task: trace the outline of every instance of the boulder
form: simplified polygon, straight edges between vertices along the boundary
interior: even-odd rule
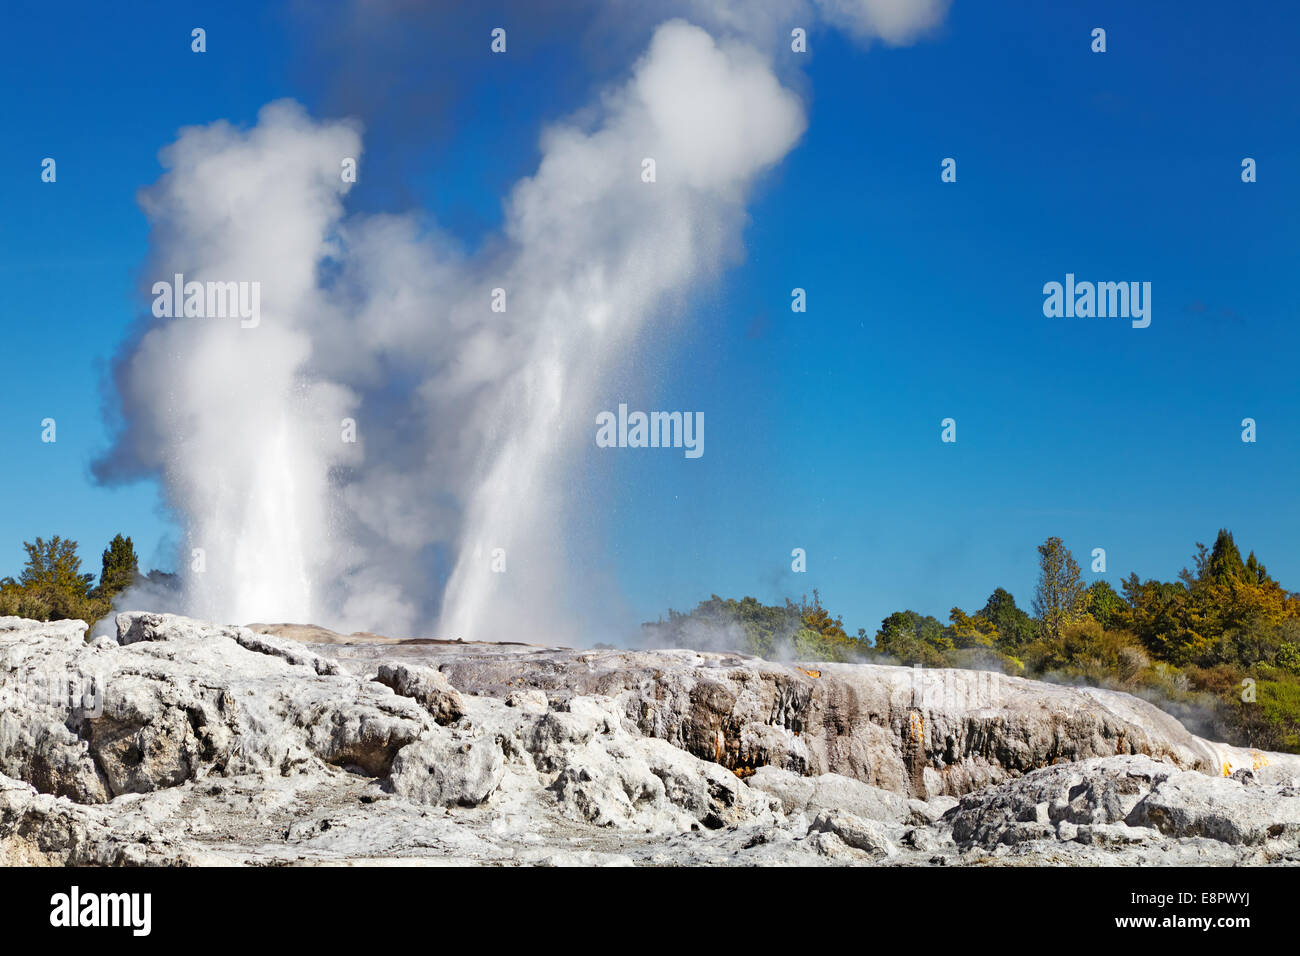
[[[877,859],[895,855],[896,849],[885,826],[877,821],[864,819],[847,812],[836,810],[823,810],[817,814],[809,828],[810,834],[832,833],[846,845]]]
[[[501,748],[493,739],[455,732],[443,732],[429,735],[399,751],[392,765],[390,779],[394,792],[416,802],[438,806],[477,806],[488,798],[499,786],[504,775],[504,756]]]
[[[823,810],[840,810],[865,819],[902,823],[913,814],[908,800],[898,794],[869,785],[855,779],[832,773],[806,777],[772,767],[763,767],[745,780],[752,787],[769,793],[780,799],[784,812],[789,815],[802,812],[813,815]]]
[[[446,725],[454,722],[465,714],[464,705],[459,694],[443,674],[432,668],[400,663],[384,663],[379,665],[376,681],[393,689],[396,694],[416,700],[440,724]]]
[[[1151,827],[1168,836],[1181,837],[1201,837],[1231,844],[1247,845],[1278,841],[1294,846],[1300,845],[1300,787],[1257,784],[1250,778],[1224,779],[1189,773],[1181,773],[1162,780],[1137,806],[1130,816],[1132,825]]]

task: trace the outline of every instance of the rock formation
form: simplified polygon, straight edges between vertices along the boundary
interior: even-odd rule
[[[1064,687],[982,673],[831,664],[781,665],[736,655],[670,651],[578,651],[517,645],[312,641],[321,629],[280,627],[277,635],[156,613],[119,614],[115,638],[84,639],[84,624],[0,618],[0,864],[309,863],[359,859],[510,863],[697,864],[1250,863],[1300,860],[1300,758],[1233,748],[1199,739],[1155,707],[1124,694]]]

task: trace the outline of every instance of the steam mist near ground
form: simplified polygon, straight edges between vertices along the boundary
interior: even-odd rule
[[[347,214],[341,163],[355,158],[364,177],[363,130],[353,121],[316,119],[291,100],[268,104],[248,130],[221,121],[185,129],[160,155],[166,173],[140,196],[151,230],[145,286],[183,274],[186,282],[260,282],[262,315],[256,329],[222,318],[151,319],[129,342],[114,370],[119,436],[94,469],[103,482],[156,476],[185,533],[177,558],[180,594],[128,593],[119,605],[172,610],[216,621],[293,621],[394,635],[579,642],[565,609],[569,585],[562,571],[572,451],[592,439],[591,408],[608,405],[606,374],[614,355],[638,346],[647,327],[741,254],[746,198],[758,177],[792,150],[806,125],[803,106],[745,34],[767,20],[745,15],[767,7],[734,3],[709,6],[709,31],[679,19],[658,25],[637,62],[581,116],[547,128],[536,172],[516,184],[508,197],[501,239],[475,258],[412,216]],[[938,22],[945,4],[892,0],[826,0],[787,7],[897,43]],[[657,182],[640,180],[645,156],[657,162]],[[494,549],[505,551],[506,574],[490,569]],[[356,420],[356,443],[343,441],[344,419]],[[506,312],[490,308],[496,288],[505,289]],[[788,26],[766,38],[788,45]]]

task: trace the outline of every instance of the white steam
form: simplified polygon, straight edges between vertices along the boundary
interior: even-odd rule
[[[244,134],[225,123],[186,130],[160,157],[169,171],[140,198],[153,228],[150,278],[168,281],[179,272],[189,281],[261,281],[261,317],[258,328],[242,329],[238,319],[163,319],[142,338],[119,372],[118,384],[128,425],[106,467],[127,463],[161,474],[168,498],[183,516],[188,540],[181,566],[206,565],[204,573],[185,573],[187,610],[202,616],[251,619],[273,611],[292,620],[308,620],[318,605],[319,557],[332,551],[327,475],[352,447],[327,438],[355,401],[346,388],[302,374],[314,353],[313,329],[326,303],[317,283],[316,265],[329,251],[328,237],[342,210],[338,156],[357,155],[360,137],[345,124],[316,125],[291,104],[273,104],[262,111],[258,127]]]
[[[435,553],[454,556],[439,631],[459,637],[565,636],[554,612],[564,583],[554,579],[555,560],[529,560],[559,543],[566,468],[576,444],[591,439],[589,412],[613,350],[627,345],[667,299],[715,272],[738,244],[746,186],[790,149],[805,126],[801,106],[754,51],[744,46],[720,47],[697,27],[673,21],[660,28],[627,85],[606,95],[594,124],[557,126],[546,132],[540,168],[510,196],[504,248],[489,261],[465,262],[403,218],[343,220],[341,162],[360,155],[359,133],[346,124],[313,122],[293,103],[270,104],[247,133],[222,123],[186,131],[162,156],[167,172],[142,198],[155,232],[150,277],[261,282],[262,318],[256,329],[213,317],[160,320],[143,335],[118,371],[126,428],[103,472],[157,471],[186,529],[183,608],[191,614],[225,620],[294,620],[409,634],[428,628],[440,601],[430,579]],[[508,555],[507,576],[493,575],[488,556],[498,547]],[[490,311],[491,288],[506,289],[507,312]],[[657,182],[641,181],[644,157],[657,161]],[[345,417],[357,420],[357,443],[340,438]],[[192,549],[202,549],[203,572],[190,568]]]
[[[481,459],[467,516],[461,556],[449,584],[443,622],[447,634],[500,633],[495,624],[527,619],[527,608],[543,606],[558,584],[546,571],[558,562],[530,561],[539,570],[503,592],[473,549],[503,546],[510,553],[544,557],[546,541],[564,540],[549,524],[563,479],[564,451],[576,439],[590,441],[592,422],[586,415],[612,351],[626,344],[670,294],[681,292],[714,271],[740,236],[745,188],[759,171],[781,159],[805,127],[801,106],[750,48],[719,49],[705,32],[676,21],[660,28],[629,85],[607,101],[604,121],[593,134],[566,126],[550,130],[538,174],[518,186],[511,200],[508,234],[518,252],[509,269],[510,283],[523,301],[522,325],[507,333],[524,347],[490,401],[479,407],[482,431],[501,436]],[[642,158],[656,160],[657,183],[641,182]]]
[[[152,227],[148,281],[260,282],[262,319],[255,329],[214,317],[155,320],[133,343],[115,370],[123,425],[114,449],[95,467],[105,480],[157,475],[187,534],[178,562],[183,588],[175,609],[214,620],[314,622],[338,629],[485,639],[575,640],[564,622],[565,581],[557,579],[573,451],[593,439],[592,407],[611,407],[621,396],[606,393],[611,362],[687,292],[739,254],[746,193],[758,175],[785,157],[805,128],[802,106],[753,47],[739,40],[718,43],[700,28],[673,20],[659,27],[630,78],[577,120],[547,130],[538,171],[513,188],[502,241],[474,259],[406,217],[344,218],[342,163],[361,156],[361,132],[349,123],[314,121],[292,101],[269,104],[249,131],[223,123],[185,130],[161,155],[166,172],[141,198]],[[868,10],[870,28],[888,41],[919,27],[890,20],[900,3],[817,0],[834,17]],[[491,311],[492,288],[506,289],[507,312]],[[492,573],[493,549],[504,549],[508,572]],[[657,182],[642,182],[642,160],[655,159]],[[344,418],[356,420],[357,443],[342,441]]]

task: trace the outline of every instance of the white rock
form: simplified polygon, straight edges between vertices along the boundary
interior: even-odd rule
[[[400,750],[393,762],[390,777],[395,793],[417,802],[441,806],[475,806],[483,802],[498,788],[504,775],[504,758],[502,750],[495,740],[451,731],[435,734],[431,733]]]

